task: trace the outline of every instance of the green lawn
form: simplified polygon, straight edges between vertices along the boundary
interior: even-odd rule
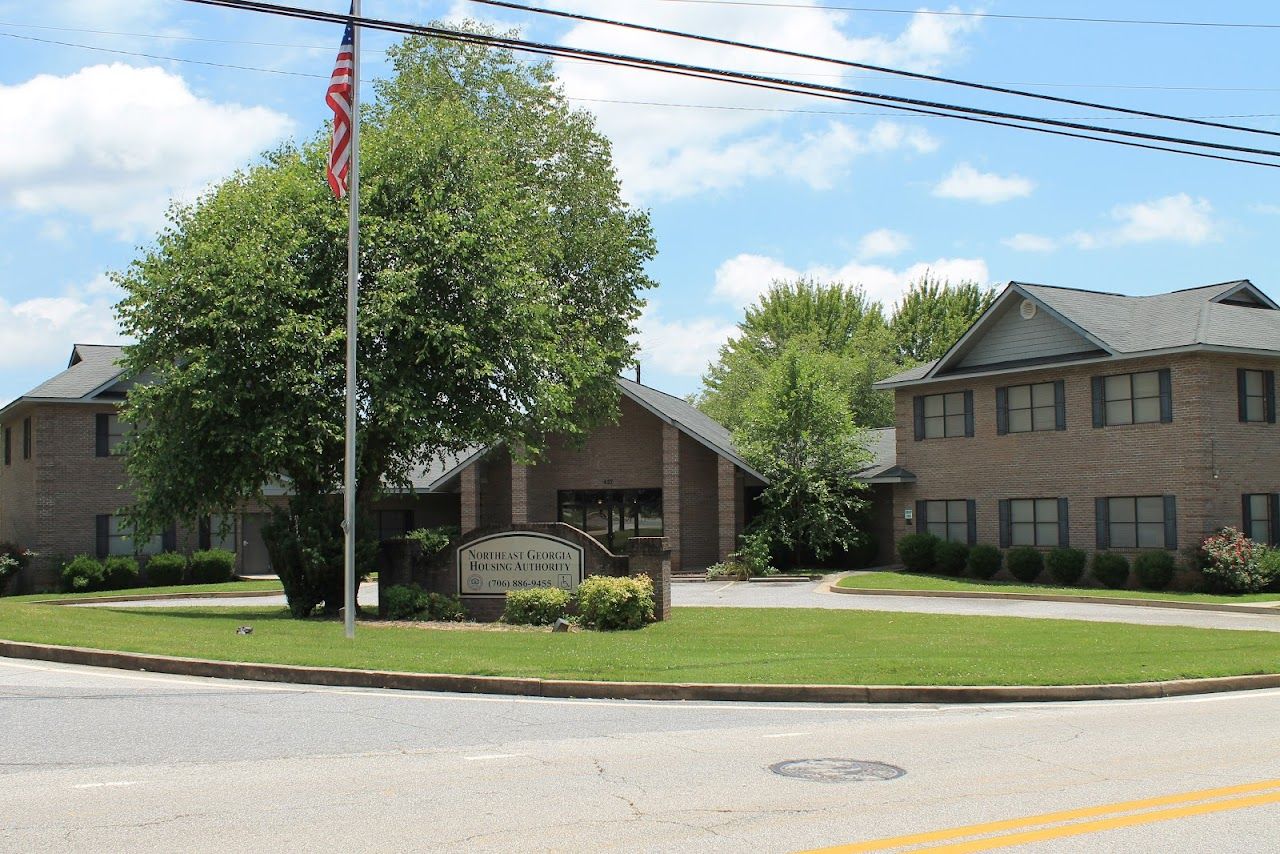
[[[901,590],[963,591],[1018,593],[1032,593],[1099,597],[1139,598],[1143,599],[1211,603],[1232,603],[1271,602],[1280,601],[1280,593],[1243,594],[1239,595],[1216,595],[1210,594],[1067,587],[990,580],[966,579],[896,572],[876,572],[844,577],[836,585],[843,588]]]
[[[290,620],[279,608],[66,608],[7,600],[0,603],[0,637],[13,640],[229,660],[463,674],[637,681],[862,684],[1063,684],[1137,681],[1280,672],[1280,633],[1211,630],[1065,621],[805,609],[679,608],[670,620],[637,632],[565,634],[405,628],[365,625],[354,643],[345,641],[339,622]],[[236,636],[235,627],[253,625],[253,635]]]
[[[267,591],[282,592],[283,588],[278,580],[244,580],[210,584],[145,587],[85,593],[50,593],[1,598],[0,604],[40,601],[73,601],[78,599],[107,597],[134,598],[145,595],[179,593],[197,594],[230,592],[245,593]]]

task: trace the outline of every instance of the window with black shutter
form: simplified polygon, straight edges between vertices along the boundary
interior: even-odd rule
[[[973,436],[973,408],[971,391],[963,391],[943,394],[930,395],[916,398],[917,426],[917,437],[925,439]]]
[[[1053,547],[1065,545],[1062,539],[1062,521],[1063,500],[1056,498],[1039,498],[1035,499],[1008,499],[1008,541],[1006,545],[1019,546],[1023,545]]]
[[[1000,433],[1021,433],[1039,431],[1051,431],[1065,429],[1065,404],[1063,400],[1063,384],[1059,381],[1011,386],[997,389],[997,417]]]
[[[1099,500],[1099,548],[1156,548],[1175,549],[1177,545],[1175,500],[1173,495],[1159,496],[1113,497]]]
[[[962,543],[971,543],[971,531],[976,521],[974,517],[974,503],[970,500],[932,500],[923,502],[921,517],[924,521],[924,531],[932,534],[943,540]]]
[[[1258,493],[1242,495],[1242,531],[1246,537],[1257,542],[1272,546],[1280,545],[1280,518],[1278,518],[1277,510],[1280,503],[1280,494],[1270,493]]]
[[[1275,423],[1274,371],[1238,369],[1237,373],[1238,389],[1238,414],[1240,422],[1267,423]]]
[[[1121,374],[1093,378],[1094,427],[1164,422],[1172,422],[1172,398],[1170,373],[1168,369]]]

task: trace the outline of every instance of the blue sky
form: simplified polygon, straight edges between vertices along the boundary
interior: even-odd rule
[[[627,198],[651,211],[660,249],[640,337],[646,382],[680,395],[695,390],[702,370],[752,299],[774,278],[806,273],[861,285],[890,304],[922,270],[995,284],[1013,279],[1140,294],[1244,277],[1280,297],[1274,234],[1280,226],[1280,175],[1276,171],[1074,141],[814,99],[569,62],[558,67],[568,93],[612,139]],[[0,71],[7,135],[0,179],[0,403],[15,397],[64,366],[73,342],[116,342],[108,272],[126,265],[161,225],[169,198],[189,198],[273,144],[314,134],[326,118],[322,91],[340,35],[338,27],[268,18],[169,0],[0,0],[0,32],[7,58]],[[1248,116],[1225,121],[1278,130],[1276,31],[1014,21],[972,17],[767,8],[653,0],[545,0],[544,5],[973,80],[1014,84],[1052,94],[1190,116]],[[1094,109],[1007,99],[795,61],[502,12],[461,0],[365,0],[366,15],[422,21],[463,15],[520,27],[532,38],[1060,117],[1098,117]],[[994,1],[919,9],[1280,22],[1269,3]],[[364,78],[381,76],[388,35],[367,35]],[[1213,133],[1147,120],[1118,120],[1114,125],[1213,138]],[[344,10],[346,0],[308,0],[315,9]],[[1246,143],[1273,148],[1268,137],[1249,135]],[[262,70],[218,68],[200,62],[247,66]]]

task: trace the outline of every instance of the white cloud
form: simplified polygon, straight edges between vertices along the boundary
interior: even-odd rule
[[[803,270],[793,268],[776,259],[759,255],[743,254],[723,262],[716,272],[713,296],[743,308],[755,301],[775,281],[804,277],[826,282],[839,282],[852,286],[861,286],[871,298],[889,304],[895,303],[909,285],[926,274],[955,282],[970,281],[986,284],[991,280],[986,260],[970,258],[938,258],[931,262],[918,262],[901,269],[852,261],[838,268],[820,265],[815,265]]]
[[[933,190],[933,195],[938,197],[974,201],[984,204],[995,204],[1030,195],[1036,185],[1031,180],[1017,175],[1002,176],[997,174],[980,172],[968,163],[959,163]]]
[[[673,374],[685,376],[699,376],[717,356],[719,349],[738,330],[735,325],[722,320],[710,318],[695,318],[688,320],[668,320],[662,317],[657,303],[649,302],[638,322],[639,334],[635,337],[640,348],[640,359],[643,367],[655,367]]]
[[[1052,238],[1045,236],[1028,233],[1019,233],[1000,241],[1006,246],[1016,251],[1023,252],[1052,252],[1058,248],[1058,242]]]
[[[140,68],[117,64],[88,67],[63,78],[45,74],[14,86],[0,86],[0,99],[24,132],[11,137],[0,165],[0,204],[39,214],[68,213],[86,216],[95,228],[113,231],[126,238],[159,225],[170,198],[190,198],[214,180],[229,173],[292,130],[292,119],[267,108],[215,103],[195,96],[181,77],[159,68]]]
[[[1112,209],[1110,216],[1118,225],[1113,228],[1091,232],[1079,231],[1065,238],[1079,248],[1088,250],[1122,245],[1157,242],[1168,242],[1195,245],[1220,239],[1221,225],[1214,219],[1211,203],[1204,198],[1194,199],[1184,192],[1145,202],[1118,206]]]
[[[1249,207],[1253,212],[1266,215],[1275,215],[1280,214],[1280,205],[1272,203],[1255,203]]]
[[[38,297],[11,304],[0,298],[0,327],[5,329],[5,346],[0,349],[0,370],[11,371],[25,368],[55,366],[64,363],[72,343],[119,343],[123,340],[113,316],[111,301],[101,291],[82,297],[74,291],[64,296]]]
[[[567,94],[596,113],[599,128],[613,140],[615,158],[627,197],[641,201],[675,198],[736,187],[748,179],[783,176],[821,190],[845,179],[855,158],[877,151],[927,152],[937,149],[937,142],[917,127],[882,121],[869,130],[835,122],[800,139],[780,128],[799,124],[794,118],[770,110],[806,108],[806,101],[785,93],[572,61],[560,61],[557,68]],[[961,54],[963,36],[977,24],[975,20],[916,14],[896,36],[854,37],[844,33],[850,16],[841,12],[742,7],[729,16],[716,7],[697,4],[658,4],[645,10],[646,22],[661,27],[854,60],[931,71]],[[583,23],[572,28],[561,41],[567,45],[831,84],[854,81],[839,66]],[[569,11],[599,12],[595,0],[571,0],[556,5]],[[694,109],[653,104],[714,105],[732,109]],[[816,0],[799,0],[805,6],[817,6]]]
[[[859,240],[857,247],[857,257],[861,259],[896,256],[907,250],[911,244],[910,238],[906,234],[885,228],[881,228],[868,233]]]

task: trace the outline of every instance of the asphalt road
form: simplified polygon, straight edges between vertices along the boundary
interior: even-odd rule
[[[1280,690],[1149,701],[984,707],[822,706],[567,701],[284,686],[154,675],[0,659],[0,850],[17,852],[284,851],[794,851],[1094,807],[1104,810],[981,828],[979,847],[949,848],[944,841],[891,850],[983,850],[1035,837],[1022,850],[1041,852],[1271,852],[1280,833]],[[770,767],[790,759],[874,759],[906,770],[897,780],[830,782],[779,776]],[[1216,790],[1137,808],[1122,801]],[[1264,783],[1261,793],[1218,789]]]

